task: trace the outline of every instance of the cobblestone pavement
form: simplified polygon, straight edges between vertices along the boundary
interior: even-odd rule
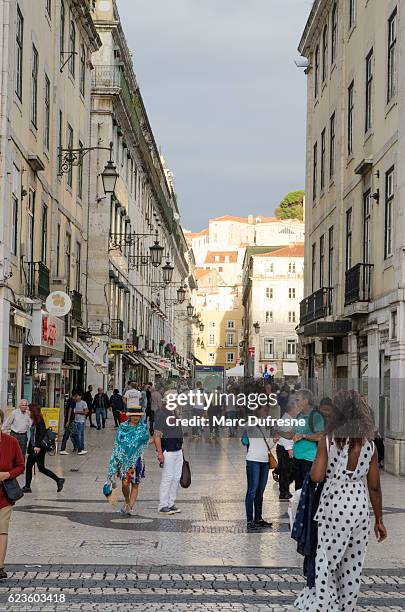
[[[45,565],[39,568],[15,565],[9,568],[10,572],[7,582],[0,585],[0,610],[140,610],[261,610],[294,611],[293,602],[304,583],[299,568],[245,568],[216,566],[202,567],[156,566],[150,567],[116,566]],[[358,609],[371,611],[384,610],[405,610],[405,570],[372,571],[365,570]],[[59,603],[44,601],[51,598]]]
[[[6,582],[0,583],[0,610],[118,610],[146,610],[293,610],[293,600],[301,585],[301,558],[296,553],[289,532],[286,504],[278,500],[277,486],[271,479],[265,494],[264,517],[274,523],[272,529],[252,534],[246,533],[244,513],[245,478],[245,452],[238,439],[203,440],[187,440],[185,448],[192,470],[192,486],[186,490],[179,490],[177,503],[183,513],[163,518],[157,513],[160,472],[152,447],[146,451],[146,477],[142,484],[135,516],[128,518],[118,515],[102,496],[102,488],[115,432],[111,427],[103,431],[86,429],[88,455],[79,457],[74,455],[49,457],[46,464],[67,479],[63,493],[57,494],[53,482],[37,473],[33,481],[33,494],[25,496],[13,510],[7,563],[11,573]],[[371,538],[366,563],[367,568],[359,610],[405,610],[405,493],[404,480],[383,474],[384,504],[389,537],[386,543],[379,545]],[[66,602],[5,602],[13,593],[66,595]]]

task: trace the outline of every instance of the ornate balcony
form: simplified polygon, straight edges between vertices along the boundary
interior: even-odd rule
[[[360,263],[346,271],[345,284],[345,306],[359,302],[369,302],[371,298],[371,271],[374,265],[370,264]]]
[[[26,262],[26,292],[29,297],[34,298],[40,298],[45,301],[50,292],[50,272],[47,266],[41,262]]]
[[[82,297],[81,293],[77,292],[75,290],[71,292],[72,308],[71,312],[72,318],[75,322],[82,323]]]
[[[313,294],[301,301],[300,306],[300,325],[304,325],[325,317],[331,314],[332,306],[332,289],[328,287],[324,287],[312,293]]]
[[[123,340],[124,338],[124,324],[122,320],[116,319],[112,319],[111,322],[111,338],[116,339]]]

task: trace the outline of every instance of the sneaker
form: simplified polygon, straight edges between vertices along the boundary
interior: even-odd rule
[[[32,489],[29,487],[26,486],[22,487],[23,494],[24,493],[32,493]]]
[[[172,515],[173,513],[174,515],[174,511],[172,511],[169,507],[165,507],[160,509],[159,508],[159,513]]]
[[[250,532],[255,532],[259,531],[259,526],[257,525],[252,521],[247,523],[247,531]]]
[[[65,479],[63,478],[59,478],[57,484],[57,492],[58,492],[62,491],[65,481]]]
[[[5,570],[3,569],[5,568],[1,568],[0,571],[0,579],[5,579],[7,578],[7,574]]]
[[[84,455],[88,453],[88,452],[87,450],[83,450],[79,452],[78,451],[78,455]]]
[[[180,513],[183,511],[174,505],[169,508],[169,510],[173,513]]]
[[[267,528],[272,527],[272,523],[270,522],[268,522],[262,519],[258,520],[260,521],[255,521],[254,523],[257,527],[262,528]]]
[[[62,451],[61,450],[59,454],[62,455],[70,455],[68,454],[70,453],[65,450]]]
[[[290,493],[287,495],[283,496],[279,496],[279,500],[282,501],[288,501],[293,497],[291,493]]]

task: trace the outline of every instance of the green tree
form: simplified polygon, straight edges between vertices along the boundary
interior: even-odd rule
[[[303,221],[304,215],[304,200],[305,192],[302,190],[297,190],[287,194],[275,211],[275,216],[280,219],[295,219]]]

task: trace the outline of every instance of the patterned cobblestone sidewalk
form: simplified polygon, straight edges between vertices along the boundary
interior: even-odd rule
[[[0,584],[0,610],[19,611],[87,610],[192,611],[213,609],[222,611],[245,610],[292,611],[294,599],[304,584],[300,568],[263,568],[185,567],[82,566],[76,565],[31,567],[16,565],[9,567],[9,578]],[[370,570],[364,572],[358,610],[377,611],[397,611],[405,609],[405,569],[376,571]],[[60,603],[41,602],[41,598],[47,599],[51,596]],[[62,595],[65,601],[60,601]]]

